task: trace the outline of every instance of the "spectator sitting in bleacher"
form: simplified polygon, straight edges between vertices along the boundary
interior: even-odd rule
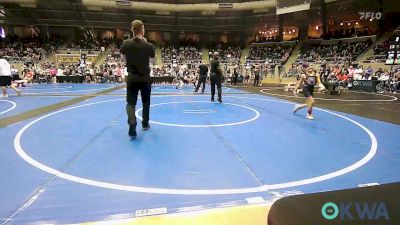
[[[317,45],[313,44],[309,45],[304,45],[301,50],[300,54],[297,61],[302,61],[315,62],[317,63],[322,62],[326,62],[338,64],[343,64],[343,63],[355,61],[369,46],[372,42],[370,40],[362,42],[356,42],[346,43],[340,42],[336,44],[328,45]]]
[[[238,63],[240,59],[241,55],[241,50],[240,46],[232,44],[219,43],[211,48],[209,48],[209,57],[211,60],[213,52],[219,52],[220,56],[220,61],[223,63],[233,62],[234,63]]]
[[[286,62],[290,55],[293,49],[291,46],[252,46],[249,53],[248,59],[249,61],[260,60],[264,61],[273,62],[279,61],[282,64]]]
[[[176,63],[181,65],[186,64],[197,64],[201,63],[202,57],[202,52],[192,44],[188,44],[186,45],[182,45],[176,48],[173,46],[169,45],[165,45],[165,46],[161,48],[162,57],[164,62],[166,62],[166,64],[172,64]]]

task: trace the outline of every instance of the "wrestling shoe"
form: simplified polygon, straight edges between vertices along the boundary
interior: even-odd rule
[[[2,95],[2,98],[8,98],[8,97],[7,93],[6,95]]]
[[[221,103],[222,103],[222,99],[218,98],[218,102]]]
[[[17,96],[21,96],[21,91],[15,91],[17,92]]]
[[[214,98],[211,98],[211,102],[215,102]]]
[[[306,118],[309,120],[314,120],[314,119],[313,115],[309,114],[308,113]]]

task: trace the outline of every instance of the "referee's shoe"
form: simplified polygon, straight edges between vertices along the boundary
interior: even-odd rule
[[[150,125],[147,123],[142,123],[142,129],[145,130],[149,130],[150,129]]]
[[[136,128],[136,124],[131,125],[129,127],[129,131],[128,133],[131,139],[135,139],[137,136]]]

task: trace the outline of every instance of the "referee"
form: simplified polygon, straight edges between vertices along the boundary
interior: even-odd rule
[[[126,78],[127,90],[127,98],[126,96],[127,104],[126,109],[128,117],[129,131],[129,136],[134,139],[137,135],[136,128],[137,122],[135,114],[135,108],[137,101],[139,89],[140,91],[143,105],[142,118],[142,126],[143,130],[147,130],[150,128],[149,123],[151,89],[151,85],[149,59],[155,57],[155,47],[145,39],[144,36],[145,31],[143,22],[139,20],[134,20],[131,24],[131,28],[134,35],[135,36],[131,39],[124,40],[120,50],[122,58],[126,61],[126,65],[128,74]]]
[[[215,86],[217,86],[218,96],[218,100],[221,104],[222,102],[222,90],[221,86],[222,78],[222,71],[220,65],[219,57],[219,53],[218,52],[214,52],[213,54],[213,58],[210,63],[210,72],[211,92],[211,101],[216,101],[214,100],[215,92]]]
[[[255,76],[253,86],[258,86],[259,84],[260,74],[260,70],[259,65],[255,65],[253,71],[253,72]]]

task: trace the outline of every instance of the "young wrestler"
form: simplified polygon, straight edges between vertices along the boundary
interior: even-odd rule
[[[2,91],[2,97],[4,98],[8,97],[7,92],[7,88],[8,86],[14,90],[17,94],[18,96],[22,94],[21,93],[12,83],[12,80],[11,67],[7,60],[3,58],[3,55],[0,51],[0,84]]]
[[[294,113],[303,108],[307,107],[307,114],[306,118],[310,120],[313,120],[314,118],[312,114],[312,110],[315,103],[315,101],[313,97],[314,87],[319,85],[320,84],[320,80],[314,68],[310,66],[306,69],[305,74],[302,74],[295,87],[293,91],[294,95],[297,96],[298,90],[301,86],[304,97],[305,95],[306,101],[305,99],[305,104],[298,104],[294,106],[293,113]],[[320,86],[321,89],[324,86]]]

